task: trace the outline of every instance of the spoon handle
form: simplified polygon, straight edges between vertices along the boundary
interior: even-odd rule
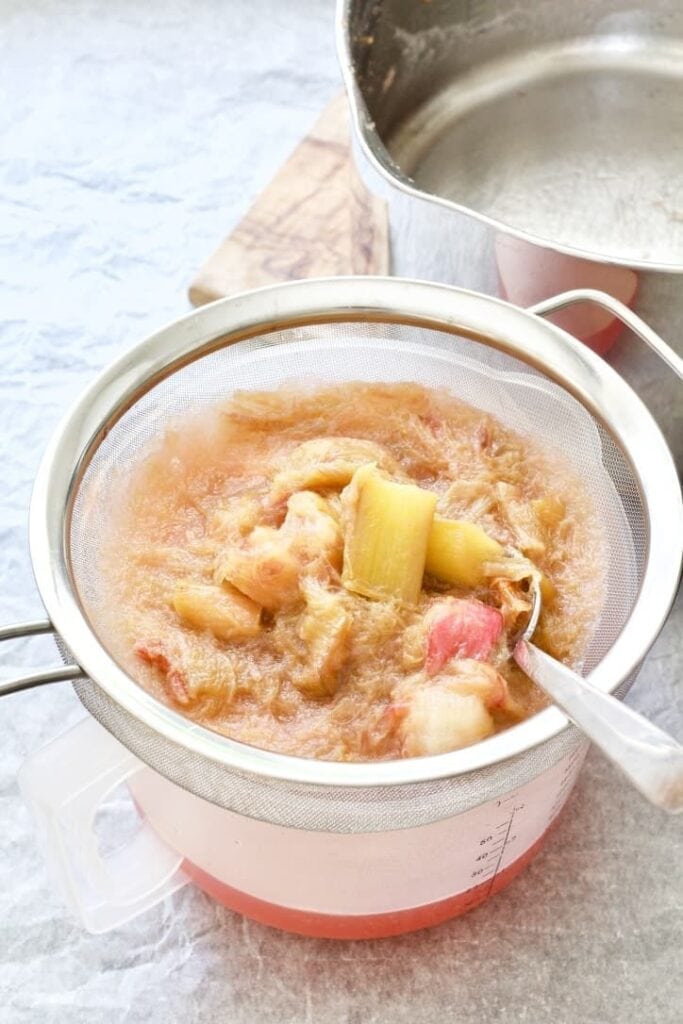
[[[683,747],[670,736],[617,699],[597,689],[574,672],[525,640],[520,640],[514,650],[514,659],[530,678],[542,688],[574,723],[630,780],[651,803],[673,814],[683,810]]]

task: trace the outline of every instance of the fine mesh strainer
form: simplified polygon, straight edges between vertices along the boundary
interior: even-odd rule
[[[243,745],[191,722],[146,693],[118,666],[91,627],[87,611],[99,598],[97,563],[99,535],[112,467],[130,463],[170,416],[229,395],[234,389],[268,389],[284,381],[409,380],[442,387],[564,453],[586,482],[603,518],[608,550],[607,597],[584,668],[596,688],[624,695],[668,614],[679,580],[683,519],[678,481],[670,454],[652,418],[635,394],[607,364],[552,324],[498,300],[444,286],[393,279],[348,279],[301,282],[253,292],[200,309],[141,343],[102,374],[72,409],[53,438],[39,471],[31,506],[31,549],[36,578],[50,621],[2,631],[3,638],[55,628],[66,655],[77,663],[15,683],[15,688],[55,679],[70,679],[87,710],[145,764],[184,790],[229,811],[262,821],[308,831],[362,833],[414,828],[459,814],[532,780],[579,748],[583,739],[556,707],[547,709],[523,723],[474,746],[440,756],[372,764],[343,764],[288,757]]]

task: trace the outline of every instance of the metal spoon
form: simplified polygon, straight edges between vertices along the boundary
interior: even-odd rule
[[[531,679],[542,688],[572,721],[626,776],[651,803],[671,813],[683,811],[683,747],[670,736],[614,697],[597,689],[589,682],[529,642],[535,631],[541,611],[542,600],[538,578],[531,580],[530,591],[533,602],[529,622],[513,648],[513,659]]]

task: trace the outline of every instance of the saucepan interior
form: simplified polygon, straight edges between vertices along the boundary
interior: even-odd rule
[[[574,3],[491,0],[415,3],[410,0],[342,0],[339,9],[340,53],[360,137],[371,158],[393,184],[415,194],[432,196],[505,232],[576,255],[652,270],[680,271],[683,267],[683,224],[678,183],[683,152],[683,9],[672,0],[636,7],[621,0],[578,0]]]

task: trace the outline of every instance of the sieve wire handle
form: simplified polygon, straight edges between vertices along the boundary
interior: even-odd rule
[[[145,817],[141,817],[139,829],[126,843],[107,856],[102,855],[93,826],[98,811],[111,793],[138,773],[150,770],[89,716],[27,760],[19,771],[19,783],[22,794],[33,813],[46,860],[68,900],[86,928],[93,934],[108,932],[146,911],[187,883],[182,867],[183,857],[166,845]]]
[[[528,307],[527,311],[538,316],[543,316],[576,303],[593,303],[610,312],[639,337],[683,380],[683,359],[648,325],[626,305],[607,293],[592,289],[575,289],[547,299]]]
[[[616,698],[595,688],[590,682],[522,638],[514,648],[514,659],[527,675],[540,686],[575,724],[626,776],[651,803],[671,813],[683,812],[683,747],[672,737]]]
[[[0,697],[34,687],[48,683],[73,680],[85,677],[82,669],[76,663],[52,668],[48,668],[0,682]],[[56,633],[50,620],[44,619],[9,625],[5,627],[0,627],[0,642],[21,638]]]

